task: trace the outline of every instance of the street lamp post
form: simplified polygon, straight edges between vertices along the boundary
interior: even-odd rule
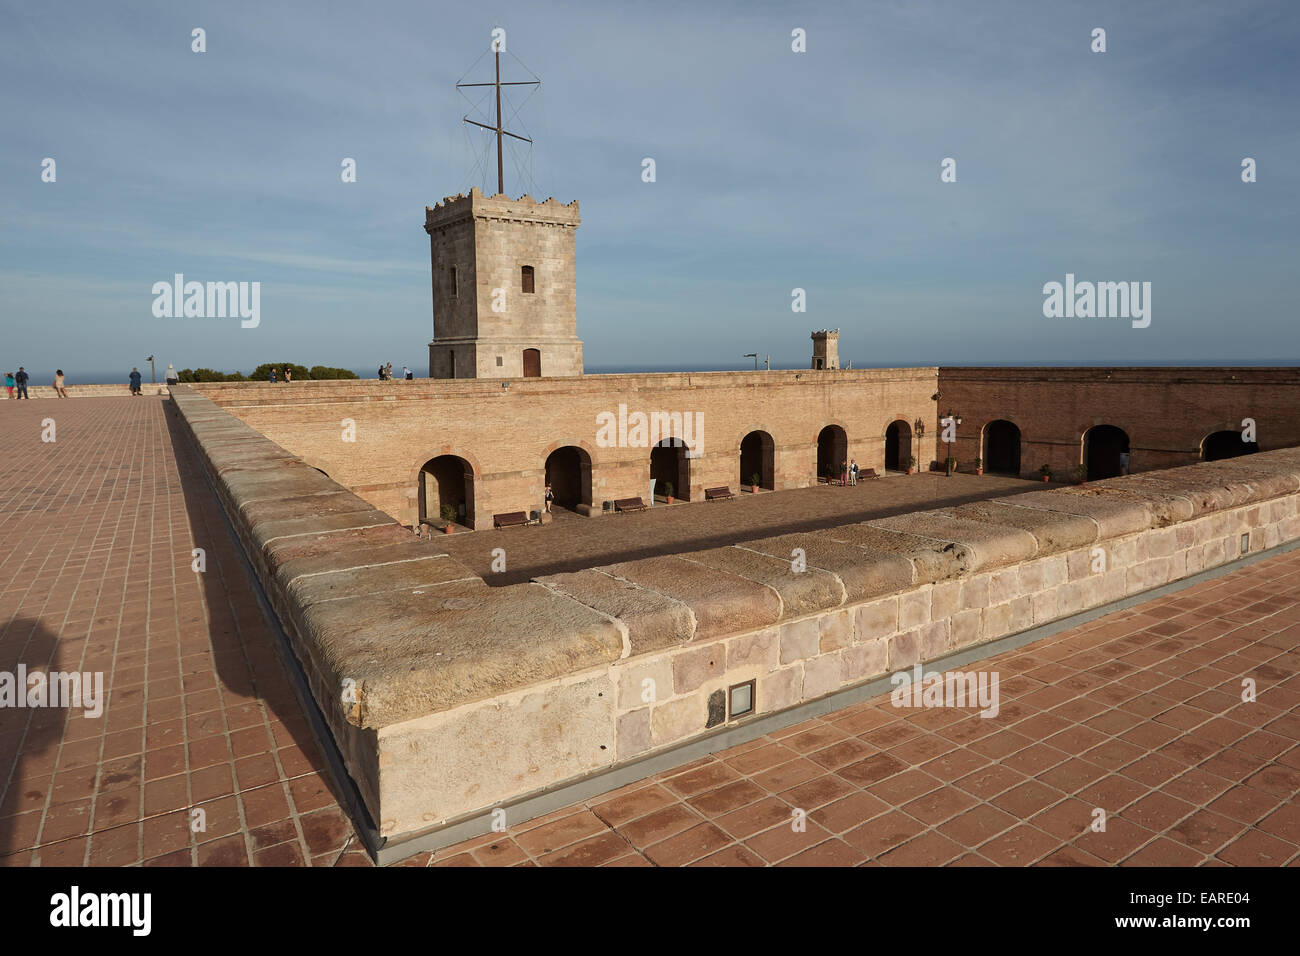
[[[754,370],[758,369],[757,357],[758,357],[757,353],[746,353],[741,357],[750,357],[754,358]]]
[[[954,471],[954,460],[951,445],[955,444],[956,436],[956,427],[960,426],[962,422],[962,418],[960,413],[955,413],[950,409],[940,423],[945,425],[951,421],[953,428],[953,436],[951,441],[944,439],[950,445],[946,458],[946,476],[951,477]]]
[[[151,384],[156,384],[155,368],[154,363],[154,355],[151,354],[147,359],[151,365]]]
[[[913,424],[915,450],[920,451],[921,440],[925,433],[925,423],[919,416]],[[917,460],[918,473],[919,471],[919,459],[914,455],[912,457]]]

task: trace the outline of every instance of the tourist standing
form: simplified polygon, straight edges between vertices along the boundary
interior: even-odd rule
[[[385,380],[391,380],[392,376],[392,363],[388,362],[385,367]]]
[[[378,369],[378,377],[382,382],[385,378],[385,370],[382,364]]]
[[[545,487],[545,494],[544,498],[545,504],[545,510],[547,513],[551,513],[551,507],[554,496],[551,484],[548,482]]]
[[[842,461],[841,466],[841,487],[846,486],[848,482],[848,461]]]
[[[284,368],[284,379],[286,383],[291,383],[292,379],[292,371],[290,366],[286,365]]]
[[[272,384],[277,383],[277,375],[276,370],[273,366],[269,372],[268,382]]]
[[[858,480],[859,468],[856,463],[856,459],[851,459],[849,471],[849,482],[851,486],[856,486]]]
[[[15,378],[18,395],[18,399],[30,399],[27,390],[27,384],[29,380],[29,376],[24,367],[20,366]]]
[[[404,380],[411,380],[413,376],[411,370],[407,367],[403,365],[403,376]]]
[[[141,374],[135,366],[129,376],[131,395],[136,396],[141,395],[141,384],[142,378]]]
[[[55,388],[57,397],[64,398],[68,397],[65,387],[65,377],[62,370],[58,369],[53,383]]]
[[[7,372],[5,378],[5,387],[11,400],[14,396],[14,376],[12,372]]]
[[[165,376],[165,381],[169,386],[174,385],[179,383],[179,379],[173,365],[169,363]]]

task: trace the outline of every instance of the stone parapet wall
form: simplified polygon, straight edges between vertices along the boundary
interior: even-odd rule
[[[1300,449],[1292,449],[826,529],[676,556],[651,558],[495,588],[184,385],[173,395],[219,495],[309,678],[311,687],[382,835],[405,837],[877,678],[1218,567],[1250,553],[1300,539]],[[719,691],[753,679],[756,713],[732,721],[716,710]]]
[[[122,384],[102,384],[70,385],[64,386],[69,398],[129,397],[131,393],[129,383]],[[55,399],[59,397],[52,385],[29,385],[28,394],[31,399]],[[143,383],[141,389],[143,396],[167,396],[169,392],[168,385]],[[0,400],[11,400],[7,390],[0,388]],[[12,400],[17,400],[15,387],[15,396]]]

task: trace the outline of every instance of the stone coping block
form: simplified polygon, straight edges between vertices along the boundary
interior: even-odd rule
[[[615,619],[625,628],[632,656],[691,641],[695,631],[695,617],[687,603],[600,570],[594,569],[539,577],[535,581]]]
[[[959,546],[967,552],[965,570],[973,571],[1004,566],[1026,560],[1038,553],[1038,543],[1034,536],[1023,529],[967,520],[944,512],[932,512],[895,516],[868,522],[871,527],[901,532],[934,540],[943,544]]]
[[[665,556],[615,564],[603,568],[607,573],[678,600],[690,608],[696,620],[692,641],[704,641],[769,625],[780,619],[782,610],[781,599],[773,588],[724,571],[703,571],[701,565],[677,556]]]
[[[491,698],[621,659],[625,651],[624,634],[612,619],[535,582],[495,589],[476,578],[385,593],[380,601],[369,593],[319,602],[297,610],[297,628],[317,650],[328,684],[351,687],[355,703],[347,712],[350,724],[372,729]]]
[[[829,573],[839,581],[844,593],[844,603],[854,603],[909,588],[915,583],[915,573],[912,563],[907,558],[847,542],[836,537],[844,528],[827,531],[787,534],[740,543],[735,547],[772,556],[793,563],[800,554],[808,568]]]
[[[1096,520],[1085,516],[1018,506],[1014,497],[967,504],[951,509],[949,513],[967,522],[978,522],[1019,529],[1028,533],[1035,539],[1038,555],[1043,556],[1088,546],[1095,542],[1101,533]]]

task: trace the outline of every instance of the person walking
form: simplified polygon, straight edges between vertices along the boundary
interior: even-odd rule
[[[56,391],[56,396],[62,398],[68,398],[65,386],[65,377],[62,369],[57,369],[53,385]]]
[[[11,400],[14,396],[14,374],[11,372],[7,372],[5,376],[5,387]]]
[[[173,365],[169,363],[165,375],[166,384],[170,385],[174,385],[179,383],[179,379]]]
[[[129,376],[131,395],[136,396],[141,395],[141,384],[142,378],[141,374],[135,366]]]

